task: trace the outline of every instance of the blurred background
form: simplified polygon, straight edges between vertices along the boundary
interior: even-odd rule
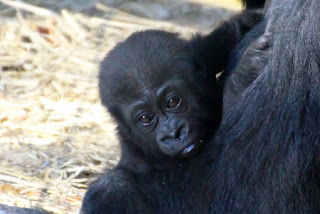
[[[77,213],[87,187],[94,178],[105,169],[114,166],[119,158],[119,150],[112,120],[100,103],[97,90],[98,63],[107,52],[118,42],[123,40],[134,31],[151,28],[162,29],[180,33],[184,37],[189,37],[196,32],[205,33],[212,30],[222,21],[241,9],[241,5],[235,0],[115,0],[101,0],[97,1],[83,0],[0,0],[0,203],[23,207],[42,207],[54,213]]]

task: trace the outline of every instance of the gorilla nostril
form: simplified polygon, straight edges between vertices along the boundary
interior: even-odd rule
[[[179,129],[176,129],[173,134],[174,139],[175,138],[178,138],[180,135],[181,131],[180,127]]]
[[[179,138],[179,141],[181,136],[182,131],[185,126],[184,124],[182,125],[175,130],[174,134],[174,138]]]

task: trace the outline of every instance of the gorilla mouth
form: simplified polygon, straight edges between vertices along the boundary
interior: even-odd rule
[[[200,141],[196,143],[190,144],[182,150],[180,154],[181,154],[182,157],[187,157],[193,155],[198,152],[200,148],[203,143],[203,140],[200,140]]]

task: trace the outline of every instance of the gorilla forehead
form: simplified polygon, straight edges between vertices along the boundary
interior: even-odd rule
[[[174,78],[179,79],[185,79],[192,70],[191,59],[191,55],[185,40],[179,38],[177,34],[155,30],[149,30],[145,31],[139,32],[133,34],[123,42],[119,43],[106,57],[102,62],[100,68],[100,93],[109,94],[108,97],[113,96],[125,96],[130,95],[130,97],[141,96],[142,92],[156,88],[164,84],[168,79],[173,80]]]

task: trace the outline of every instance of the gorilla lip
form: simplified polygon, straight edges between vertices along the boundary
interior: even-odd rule
[[[182,150],[181,155],[186,156],[184,155],[188,155],[192,152],[198,149],[196,148],[199,148],[200,144],[202,144],[203,141],[201,139],[200,142],[191,144],[187,146],[187,147]]]
[[[190,152],[195,148],[195,144],[192,144],[187,147],[182,151],[182,154],[186,154]]]

